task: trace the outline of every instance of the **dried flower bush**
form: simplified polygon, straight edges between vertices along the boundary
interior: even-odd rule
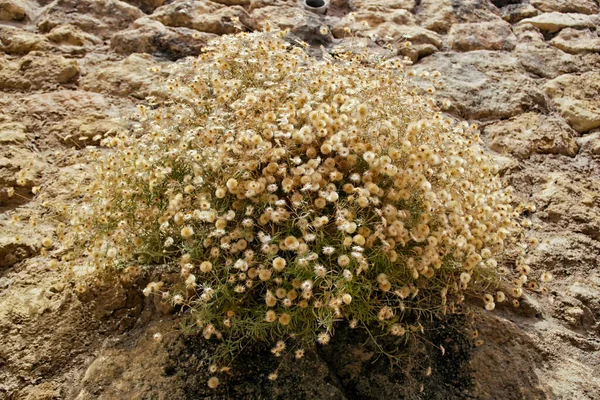
[[[517,304],[530,271],[523,261],[523,232],[510,190],[504,187],[490,158],[485,155],[475,128],[438,113],[430,98],[417,95],[401,61],[362,54],[328,56],[321,60],[308,56],[304,48],[284,41],[281,33],[266,32],[219,37],[198,59],[179,64],[168,84],[170,96],[149,108],[143,106],[135,133],[103,139],[110,151],[95,150],[96,174],[72,223],[72,236],[88,259],[100,268],[133,271],[156,264],[179,265],[182,283],[172,286],[152,281],[143,292],[149,296],[160,296],[186,308],[196,328],[207,338],[222,338],[224,353],[236,354],[248,341],[267,340],[275,344],[274,355],[285,353],[287,340],[294,337],[293,353],[300,358],[306,346],[329,343],[337,321],[347,320],[351,327],[377,326],[395,336],[406,337],[420,330],[420,321],[453,312],[466,296],[478,296],[489,311],[499,302],[513,300]],[[425,79],[438,80],[439,74],[434,72]],[[506,258],[518,266],[507,268]]]

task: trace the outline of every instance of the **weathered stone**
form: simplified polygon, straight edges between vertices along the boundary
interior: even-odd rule
[[[412,11],[415,7],[415,0],[353,0],[351,3],[353,10],[358,11],[379,11],[388,12],[392,10],[401,9]]]
[[[590,71],[600,67],[600,55],[596,54],[589,54],[576,56],[569,54],[549,45],[543,41],[532,40],[520,43],[515,48],[514,53],[527,71],[538,76],[546,78],[554,78],[562,74]]]
[[[0,0],[0,21],[18,21],[31,20],[35,13],[35,8],[33,4],[30,0]]]
[[[577,135],[562,118],[534,113],[525,113],[504,121],[485,126],[484,131],[485,139],[491,149],[500,153],[508,153],[519,158],[528,158],[533,154],[558,154],[573,157],[577,154],[579,148],[576,141]]]
[[[513,32],[516,36],[519,42],[526,42],[531,41],[544,42],[545,40],[543,33],[539,29],[534,26],[530,24],[517,24],[513,26]]]
[[[422,0],[416,10],[416,15],[420,25],[428,29],[441,33],[446,33],[453,24],[491,21],[501,19],[499,10],[486,0],[466,0],[458,2],[451,0]]]
[[[10,122],[5,123],[0,123],[0,145],[10,145],[19,143],[23,143],[29,138],[25,132],[26,128],[22,123]]]
[[[520,21],[523,19],[533,17],[541,13],[540,11],[529,4],[512,4],[506,6],[501,9],[502,17],[506,22],[515,23]]]
[[[99,64],[95,70],[83,77],[80,81],[80,87],[84,90],[101,93],[105,93],[117,96],[131,96],[135,98],[142,99],[157,93],[158,78],[160,75],[149,70],[160,66],[149,54],[133,54],[118,62],[108,61]]]
[[[0,88],[11,89],[26,89],[35,90],[56,87],[56,86],[75,82],[79,76],[80,70],[79,64],[74,60],[70,60],[61,56],[45,54],[40,52],[34,51],[14,62],[8,62],[3,65],[0,62]]]
[[[460,51],[485,50],[501,50],[510,51],[515,48],[516,38],[511,29],[510,24],[501,20],[497,21],[474,23],[455,24],[451,28],[448,34],[448,44],[452,49]]]
[[[122,0],[127,3],[137,7],[141,9],[144,13],[150,14],[157,8],[165,4],[165,0]]]
[[[200,32],[187,28],[170,28],[166,27],[160,22],[144,17],[134,23],[134,29],[122,31],[113,36],[111,40],[111,48],[118,53],[128,55],[134,53],[149,53],[164,57],[173,60],[188,56],[196,56],[200,54],[202,48],[206,46],[207,42],[217,36],[209,33]]]
[[[0,50],[8,54],[22,55],[37,50],[49,50],[52,46],[43,35],[37,34],[21,29],[5,26],[0,26]]]
[[[269,6],[283,6],[294,7],[294,8],[298,6],[298,2],[295,0],[251,0],[247,10],[251,11],[255,9],[261,8]],[[341,0],[344,1],[346,0]]]
[[[378,26],[386,24],[381,31],[392,30],[397,26],[407,25],[414,26],[416,22],[414,16],[409,12],[403,9],[397,9],[386,11],[376,11],[360,10],[346,16],[332,25],[331,31],[335,38],[341,38],[356,35],[364,37],[368,37],[377,31]]]
[[[46,93],[31,94],[20,99],[21,108],[16,109],[13,113],[27,128],[29,135],[35,142],[36,147],[41,150],[53,149],[73,146],[82,147],[89,144],[97,144],[99,141],[96,135],[102,135],[109,131],[118,131],[117,123],[110,119],[121,116],[121,112],[126,113],[131,111],[116,99],[109,100],[101,94],[77,90],[59,90]]]
[[[380,25],[374,32],[378,35],[379,38],[389,38],[392,40],[410,41],[414,45],[431,45],[439,49],[442,45],[442,41],[441,36],[434,32],[418,26],[402,26],[389,23]]]
[[[548,82],[544,86],[544,90],[552,99],[563,116],[571,125],[576,130],[583,133],[595,128],[600,127],[600,95],[600,72],[596,71],[592,71],[579,75],[569,74],[560,76]]]
[[[165,26],[174,27],[184,27],[210,33],[219,34],[229,34],[237,32],[240,30],[237,26],[236,19],[246,26],[250,26],[251,21],[246,11],[240,6],[233,6],[229,7],[206,0],[179,0],[156,9],[150,18],[162,22]]]
[[[323,24],[317,14],[303,9],[284,6],[266,6],[252,11],[250,15],[253,21],[252,26],[256,29],[260,30],[264,29],[268,20],[272,25],[283,29],[289,29],[293,31],[307,27],[316,28],[318,34],[319,26]]]
[[[553,12],[551,13],[546,13],[530,18],[525,19],[519,22],[522,23],[529,23],[542,30],[551,33],[557,32],[565,28],[592,28],[600,23],[600,16],[595,16],[580,14],[568,13],[566,14]]]
[[[250,0],[211,0],[217,3],[229,6],[239,5],[242,6],[250,4]]]
[[[543,94],[537,87],[536,83],[524,71],[517,58],[509,54],[482,50],[465,53],[437,53],[425,58],[413,67],[416,72],[437,70],[441,72],[444,86],[437,89],[436,96],[446,110],[454,112],[465,118],[474,119],[508,118],[532,109],[545,107],[545,102]]]
[[[600,131],[598,132],[594,132],[581,137],[577,139],[578,144],[583,152],[588,152],[594,155],[600,155]]]
[[[70,24],[78,27],[86,32],[95,34],[104,37],[109,37],[117,31],[127,28],[133,21],[143,16],[143,12],[137,8],[121,1],[117,0],[56,0],[47,6],[38,19],[38,27],[44,33],[48,32],[59,25]]]
[[[589,52],[600,53],[600,37],[595,33],[589,30],[580,30],[569,28],[565,28],[554,38],[549,43],[565,52],[572,54],[576,54]]]
[[[530,0],[531,5],[544,12],[576,13],[589,14],[594,14],[600,12],[600,10],[597,4],[594,0]]]
[[[92,44],[97,44],[101,43],[101,40],[93,35],[83,32],[79,27],[68,24],[56,26],[45,36],[51,41],[58,44],[64,44],[74,46],[82,46]]]

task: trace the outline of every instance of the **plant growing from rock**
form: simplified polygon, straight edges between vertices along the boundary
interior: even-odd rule
[[[301,358],[304,348],[329,342],[339,321],[347,320],[351,327],[376,327],[404,339],[421,330],[420,321],[454,312],[467,296],[480,298],[489,311],[499,302],[520,298],[530,268],[522,262],[522,230],[510,190],[499,180],[496,167],[484,152],[475,128],[440,114],[429,97],[418,96],[400,60],[379,58],[365,53],[339,54],[318,60],[308,55],[302,46],[288,43],[281,33],[265,32],[220,37],[199,58],[178,64],[168,84],[169,96],[142,110],[133,133],[103,139],[109,151],[94,150],[96,172],[72,221],[70,237],[91,263],[104,270],[137,271],[160,264],[177,265],[182,280],[174,286],[152,281],[143,292],[148,296],[159,296],[187,309],[193,328],[208,338],[222,339],[218,361],[241,350],[249,341],[272,341],[275,356],[288,352]],[[516,272],[506,267],[506,260],[517,260]],[[438,79],[435,71],[427,79]]]

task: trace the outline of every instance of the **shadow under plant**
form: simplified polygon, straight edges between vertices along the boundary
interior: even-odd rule
[[[186,395],[189,399],[403,399],[469,399],[472,387],[470,364],[472,349],[471,335],[466,317],[457,315],[442,321],[435,321],[426,327],[422,339],[412,344],[397,343],[389,336],[377,339],[386,351],[401,348],[397,365],[392,365],[389,358],[381,353],[365,329],[350,329],[347,324],[340,326],[329,344],[308,352],[300,359],[295,359],[291,350],[290,355],[274,358],[267,344],[257,344],[245,349],[241,355],[237,358],[227,376],[216,391],[207,387],[206,382],[210,375],[204,361],[212,354],[215,343],[208,342],[198,335],[182,336],[169,347],[169,363],[166,368],[166,374],[177,375],[185,381]],[[269,380],[269,375],[276,370],[278,376],[276,380]]]

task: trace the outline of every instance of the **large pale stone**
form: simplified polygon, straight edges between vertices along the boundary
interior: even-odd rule
[[[120,54],[145,53],[149,53],[164,57],[173,60],[188,56],[196,56],[200,54],[202,48],[206,45],[208,41],[217,36],[209,33],[200,32],[187,28],[174,28],[166,27],[158,21],[152,20],[145,17],[137,21],[134,25],[134,29],[122,31],[116,34],[111,40],[111,48]]]
[[[557,32],[565,28],[593,28],[600,23],[600,17],[596,15],[589,15],[569,13],[564,14],[556,12],[549,13],[545,13],[531,18],[524,19],[519,23],[529,23],[542,30],[551,33]]]
[[[58,86],[76,82],[80,73],[80,68],[77,61],[65,58],[61,56],[42,53],[43,52],[34,51],[16,61],[2,63],[0,60],[0,89],[26,90],[27,89],[33,90],[54,88]]]
[[[422,0],[416,10],[416,15],[420,25],[428,29],[441,33],[446,33],[454,23],[466,23],[490,21],[501,19],[500,11],[492,4],[485,0],[465,0],[461,1],[445,0]]]
[[[573,55],[564,52],[554,47],[543,41],[531,40],[517,44],[513,54],[517,56],[524,68],[529,72],[544,78],[554,78],[562,74],[566,74],[580,72],[585,72],[600,68],[600,54],[595,54]]]
[[[409,41],[414,45],[423,45],[427,44],[432,45],[439,49],[442,45],[442,40],[441,36],[433,31],[428,30],[418,26],[408,26],[398,25],[391,23],[387,23],[380,25],[376,30],[372,31],[380,38],[389,38],[392,40],[404,40]]]
[[[444,86],[437,89],[436,96],[446,110],[456,113],[467,119],[479,119],[508,118],[535,108],[545,108],[544,94],[538,89],[535,81],[528,76],[516,57],[506,53],[481,50],[465,53],[437,53],[423,59],[412,68],[417,72],[437,70],[441,72]]]
[[[32,94],[22,99],[23,111],[14,113],[24,121],[30,131],[36,135],[36,144],[40,149],[55,148],[62,145],[73,146],[73,145],[82,146],[89,144],[96,144],[100,141],[94,136],[103,134],[111,130],[116,131],[118,122],[111,118],[119,117],[131,111],[116,99],[109,99],[101,94],[79,90],[60,90],[47,93]]]
[[[85,90],[125,97],[129,96],[140,99],[159,93],[158,83],[161,74],[150,71],[150,68],[160,67],[160,64],[147,54],[132,54],[123,60],[115,62],[113,61],[108,61],[101,63],[91,72],[82,78],[80,87]]]
[[[211,0],[214,1],[214,2],[229,6],[238,5],[242,6],[250,4],[250,0]]]
[[[442,39],[440,35],[433,31],[415,25],[405,25],[390,21],[379,24],[369,29],[359,23],[351,23],[351,26],[358,30],[352,34],[355,36],[375,39],[390,43],[395,43],[400,50],[401,54],[409,56],[415,61],[420,58],[437,52],[442,45]],[[344,31],[344,21],[343,23],[334,26],[331,31],[335,37],[345,37],[351,35]],[[406,47],[405,42],[410,42],[412,47]],[[412,24],[412,20],[409,17],[406,22]]]
[[[402,9],[396,9],[387,11],[375,10],[360,10],[346,16],[332,25],[331,30],[334,37],[339,38],[350,36],[359,36],[366,37],[373,34],[381,24],[389,24],[399,26],[405,25],[410,26],[414,26],[416,22],[414,16],[406,10]]]
[[[448,44],[452,49],[460,51],[485,50],[501,50],[510,51],[515,48],[516,38],[511,29],[511,25],[506,22],[499,20],[496,21],[473,23],[456,24],[452,26],[448,34]]]
[[[251,21],[246,11],[240,6],[233,6],[229,7],[207,0],[179,0],[158,8],[150,17],[150,18],[158,21],[169,27],[184,27],[210,33],[219,34],[231,34],[239,31],[237,24],[234,20],[239,19],[241,23],[247,26],[251,26]]]
[[[502,17],[506,22],[515,23],[527,18],[533,17],[541,13],[540,11],[529,4],[513,4],[505,6],[501,9]]]
[[[531,5],[544,12],[578,13],[587,14],[594,14],[600,12],[600,10],[597,4],[594,0],[530,0]]]
[[[580,137],[577,141],[583,152],[588,152],[595,155],[600,155],[600,131],[595,132],[587,134],[584,136]]]
[[[299,8],[284,6],[267,6],[256,9],[251,12],[251,16],[253,21],[253,25],[256,29],[263,30],[268,20],[274,26],[284,29],[288,29],[293,30],[304,27],[312,27],[318,32],[319,27],[323,24],[320,19],[315,13]]]
[[[550,41],[550,44],[560,49],[565,52],[573,54],[585,53],[587,52],[600,53],[600,37],[595,33],[587,29],[581,30],[569,28],[562,29],[559,34]]]
[[[573,157],[577,154],[579,146],[576,141],[577,135],[562,118],[542,115],[537,113],[528,112],[507,120],[488,125],[484,129],[484,137],[491,149],[500,153],[508,153],[519,158],[528,158],[533,154],[558,154]]]
[[[350,3],[352,4],[352,9],[358,11],[358,10],[381,11],[388,11],[396,9],[403,9],[411,11],[415,8],[415,0],[354,0]]]
[[[165,0],[122,0],[124,1],[129,4],[130,4],[139,8],[144,12],[149,14],[151,13],[157,8],[165,4]]]
[[[600,126],[600,71],[590,71],[580,75],[569,74],[560,76],[548,82],[544,86],[544,90],[552,99],[563,116],[571,125],[576,130],[583,133]]]
[[[30,32],[25,30],[7,26],[0,26],[0,51],[4,52],[8,54],[23,55],[35,50],[48,50],[52,47],[46,38],[42,35]]]
[[[59,44],[64,44],[74,46],[82,46],[101,43],[101,40],[95,36],[84,32],[79,27],[68,24],[57,26],[45,35],[50,41]]]
[[[103,37],[108,37],[120,30],[125,29],[135,20],[143,16],[143,12],[138,8],[118,0],[56,0],[48,5],[37,20],[38,26],[43,33],[48,32],[59,25],[70,24],[78,27],[86,32],[96,34]]]
[[[36,7],[34,5],[31,0],[0,0],[0,21],[24,21],[32,19],[34,16]]]

